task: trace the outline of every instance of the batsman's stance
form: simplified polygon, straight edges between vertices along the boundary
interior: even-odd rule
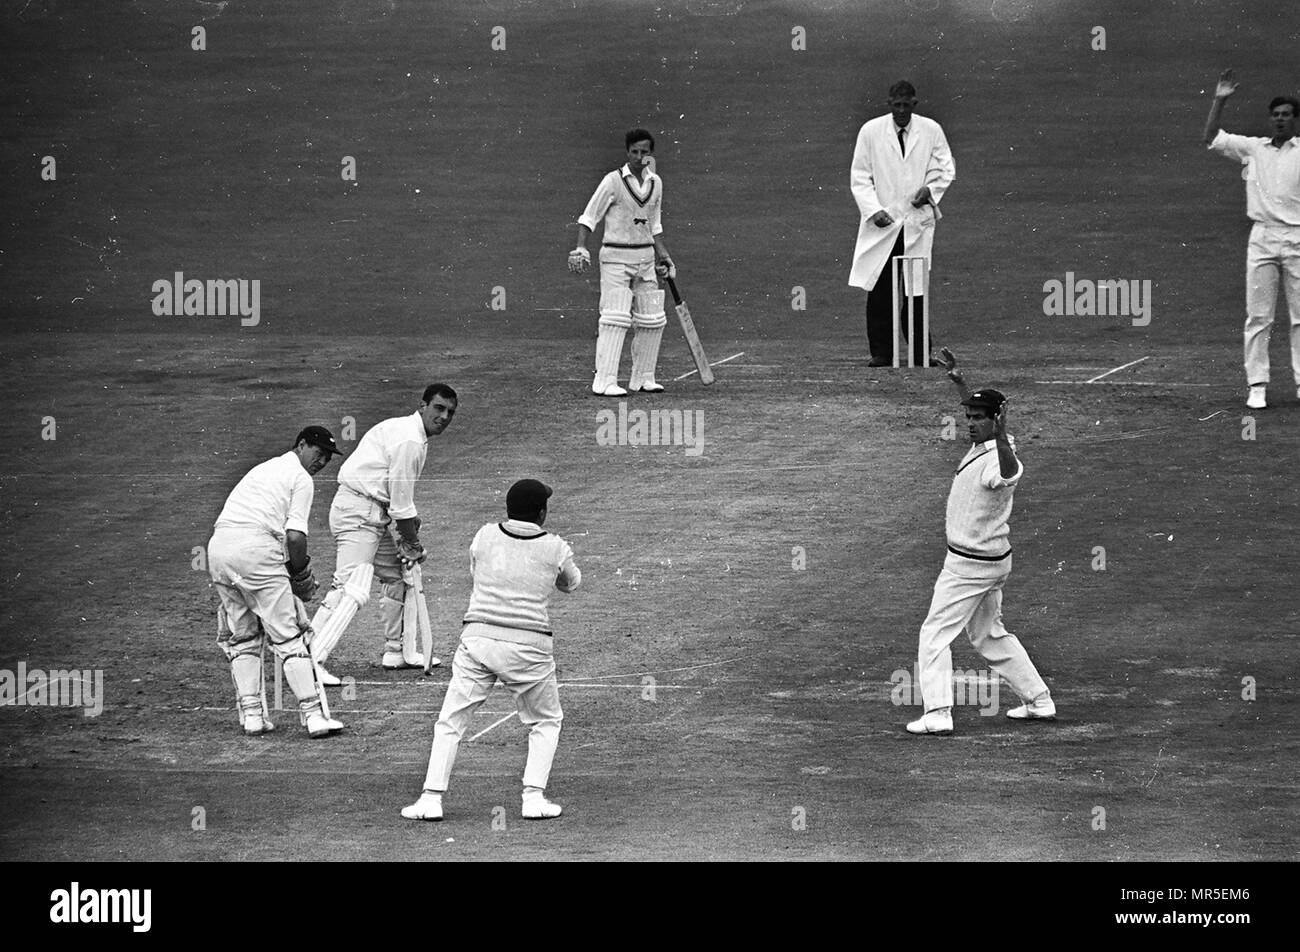
[[[676,277],[676,270],[662,237],[661,215],[663,183],[651,168],[654,140],[650,132],[639,128],[626,133],[627,164],[603,177],[579,220],[578,242],[567,258],[570,271],[582,274],[591,263],[586,239],[603,220],[605,228],[600,254],[601,284],[593,393],[606,396],[624,396],[630,391],[661,392],[665,388],[655,380],[658,355],[666,321],[663,291],[659,290],[656,274]],[[631,345],[632,365],[627,391],[617,384],[624,335],[635,324],[636,331]]]
[[[385,646],[381,663],[385,669],[424,668],[426,659],[415,651],[415,632],[405,630],[404,619],[408,587],[403,577],[405,565],[424,561],[425,553],[419,538],[420,523],[414,499],[414,488],[426,460],[428,439],[442,433],[452,420],[458,405],[457,393],[447,384],[435,383],[425,388],[419,408],[409,415],[383,420],[368,431],[338,473],[339,487],[330,509],[330,526],[338,547],[332,587],[311,623],[315,633],[313,647],[323,683],[335,687],[341,681],[322,666],[360,607],[368,602],[373,579],[380,579]]]
[[[323,712],[313,664],[304,637],[310,630],[303,602],[311,600],[317,588],[307,552],[308,521],[314,493],[311,476],[323,469],[333,455],[342,455],[331,433],[323,427],[309,426],[299,433],[292,450],[252,468],[230,494],[220,514],[208,547],[209,572],[219,594],[218,642],[230,662],[243,732],[253,735],[273,730],[265,698],[264,655],[267,638],[273,651],[282,661],[285,678],[299,703],[301,719],[312,738],[323,737],[345,726]]]
[[[453,672],[435,729],[423,793],[415,804],[402,808],[402,817],[418,820],[442,820],[442,795],[447,789],[459,742],[475,711],[483,702],[498,679],[514,694],[520,720],[530,728],[528,756],[523,778],[522,814],[525,819],[545,819],[560,816],[561,807],[544,796],[561,728],[562,715],[555,673],[552,630],[547,609],[552,588],[572,593],[582,581],[568,542],[542,530],[552,489],[533,478],[517,481],[507,493],[507,522],[484,525],[473,539],[469,555],[473,589],[459,646],[453,660]]]
[[[935,586],[930,609],[919,635],[918,672],[926,713],[906,726],[909,733],[951,733],[953,697],[951,643],[964,628],[972,646],[988,661],[996,675],[1007,681],[1025,703],[1007,712],[1012,719],[1052,719],[1056,713],[1049,691],[1019,640],[1004,628],[1001,617],[1002,589],[1012,569],[1008,522],[1012,508],[1014,490],[1024,471],[1006,431],[1006,397],[994,389],[968,390],[951,351],[945,348],[941,352],[950,377],[962,395],[972,446],[960,463],[948,498],[946,523],[948,555]]]

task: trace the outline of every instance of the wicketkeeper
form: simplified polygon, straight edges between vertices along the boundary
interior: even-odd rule
[[[250,736],[274,730],[266,704],[264,654],[268,639],[273,653],[282,660],[285,677],[299,704],[302,721],[314,739],[344,728],[322,708],[321,692],[305,638],[311,632],[303,602],[310,601],[317,589],[307,552],[308,521],[314,493],[312,478],[335,455],[342,455],[329,430],[311,425],[299,433],[292,450],[250,469],[230,494],[218,518],[207,551],[210,575],[219,593],[218,642],[229,661],[237,696],[241,727]]]
[[[593,393],[606,396],[624,396],[630,391],[661,392],[665,388],[655,380],[658,355],[666,321],[663,292],[658,287],[656,274],[676,277],[676,270],[663,239],[661,220],[663,182],[651,168],[655,141],[651,133],[639,127],[626,133],[627,164],[603,177],[579,220],[578,242],[567,258],[570,271],[584,273],[592,258],[586,246],[588,237],[603,220],[605,231],[600,251],[601,289]],[[631,347],[632,364],[628,390],[617,385],[622,348],[628,328],[636,327]]]
[[[548,607],[551,589],[572,593],[582,581],[568,542],[542,530],[552,490],[533,478],[517,481],[506,494],[508,521],[482,526],[471,543],[470,560],[473,588],[460,643],[453,660],[452,675],[436,725],[423,792],[417,802],[402,809],[402,817],[419,820],[443,819],[442,794],[447,790],[459,743],[473,716],[498,679],[513,693],[521,721],[530,728],[527,761],[523,777],[522,814],[525,819],[545,819],[560,816],[561,807],[544,796],[558,742],[562,720]]]

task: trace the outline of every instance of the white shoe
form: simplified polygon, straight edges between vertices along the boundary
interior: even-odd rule
[[[953,724],[950,710],[934,710],[926,713],[920,718],[907,724],[906,729],[910,734],[944,734],[951,733],[953,729]]]
[[[243,730],[246,735],[253,736],[271,732],[275,729],[274,725],[270,720],[259,713],[250,713],[245,715],[243,722]]]
[[[1297,386],[1296,395],[1298,400],[1299,398],[1300,400],[1300,386]]]
[[[524,819],[546,819],[558,817],[562,812],[561,805],[547,800],[542,794],[522,800],[522,815]]]
[[[627,395],[628,391],[614,383],[607,386],[602,389],[593,386],[592,391],[595,395],[614,397],[618,397]]]
[[[309,734],[312,738],[322,738],[344,729],[345,725],[339,721],[325,717],[323,713],[315,712],[307,716],[306,726]]]
[[[437,656],[431,657],[426,666],[427,669],[431,669],[439,666],[443,663],[441,661]]]
[[[335,687],[342,685],[341,679],[336,676],[325,669],[324,664],[317,664],[319,681],[323,686],[330,687]]]
[[[443,820],[443,811],[440,793],[433,793],[425,790],[416,802],[401,809],[402,817],[413,820],[438,821]]]
[[[415,654],[409,662],[401,652],[385,651],[380,664],[386,670],[423,669],[425,665],[425,660],[422,654]]]
[[[1054,703],[1049,695],[1044,694],[1031,702],[1012,709],[1007,712],[1007,718],[1022,720],[1033,719],[1054,719],[1056,715],[1056,709]]]
[[[654,393],[664,392],[665,387],[652,379],[643,382],[640,386],[633,388],[636,391]]]
[[[1246,403],[1247,407],[1253,409],[1261,409],[1266,408],[1267,404],[1266,399],[1266,388],[1262,385],[1251,385]]]

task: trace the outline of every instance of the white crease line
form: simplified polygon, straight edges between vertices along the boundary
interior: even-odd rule
[[[472,743],[479,738],[492,730],[496,727],[510,719],[517,716],[517,712],[511,712],[501,718],[488,727],[471,737],[468,742]]]
[[[1035,380],[1034,384],[1061,385],[1091,385],[1095,383],[1099,385],[1132,386],[1181,387],[1214,387],[1223,385],[1195,383],[1144,381],[1104,381],[1054,380]]]
[[[712,367],[724,364],[737,358],[744,355],[745,352],[740,352],[725,358],[714,362],[710,362],[708,366]],[[696,369],[674,378],[674,382],[681,380],[698,373],[698,369]]]
[[[735,658],[657,671],[646,671],[615,674],[585,678],[571,679],[575,681],[589,682],[617,678],[651,676],[658,674],[672,673],[728,664],[743,660],[743,656]],[[575,683],[569,686],[577,686]]]
[[[1114,368],[1086,381],[1086,383],[1094,383],[1110,375],[1119,371],[1135,365],[1149,359],[1149,355]]]

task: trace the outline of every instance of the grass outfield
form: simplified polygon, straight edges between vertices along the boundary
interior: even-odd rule
[[[1246,225],[1239,171],[1198,144],[1211,82],[1225,64],[1243,81],[1224,118],[1229,130],[1262,134],[1266,100],[1287,85],[1290,49],[1262,3],[1245,20],[1212,4],[1147,6],[1012,2],[885,5],[582,2],[561,13],[495,3],[448,5],[279,3],[275,10],[138,0],[127,15],[37,3],[3,8],[4,103],[19,119],[0,141],[7,213],[0,222],[0,391],[6,459],[0,466],[0,667],[102,669],[104,712],[0,706],[0,859],[717,859],[1294,859],[1296,852],[1295,478],[1300,412],[1278,340],[1271,409],[1245,416],[1239,355]],[[365,608],[333,656],[356,690],[335,705],[348,731],[311,743],[288,711],[268,738],[239,735],[206,576],[192,563],[233,483],[310,421],[356,432],[407,410],[429,379],[445,379],[463,395],[454,425],[433,443],[417,496],[431,553],[425,580],[444,658],[469,594],[466,546],[518,476],[538,475],[557,489],[548,526],[573,542],[585,586],[553,601],[565,722],[551,787],[566,816],[546,825],[519,821],[516,790],[526,744],[505,692],[492,694],[461,751],[443,825],[405,824],[396,811],[417,794],[448,670],[426,679],[380,671],[377,613]],[[909,738],[891,678],[909,668],[943,550],[943,503],[963,444],[944,430],[959,408],[942,373],[867,369],[861,292],[844,286],[857,218],[846,180],[854,132],[904,74],[951,139],[958,170],[936,241],[936,338],[957,350],[972,382],[1006,389],[1026,471],[1011,524],[1016,554],[1004,610],[1058,699],[1057,724],[1018,724],[965,705],[952,738]],[[656,132],[668,240],[711,358],[732,357],[709,389],[690,376],[628,408],[681,410],[703,421],[703,446],[600,446],[598,412],[619,404],[588,395],[597,279],[564,271],[572,221],[634,123]],[[174,274],[262,281],[262,319],[155,317],[151,283]],[[1152,281],[1154,319],[1043,316],[1043,283],[1066,275]],[[320,579],[334,566],[326,523],[336,466],[317,477],[311,548]],[[670,326],[660,364],[665,383],[692,368],[685,344]],[[978,655],[958,643],[953,662],[987,692]],[[342,155],[359,160],[356,185],[338,177]],[[208,51],[189,50],[190,27],[206,27]],[[45,154],[58,161],[56,182],[38,181]],[[1088,49],[1096,24],[1107,27],[1107,50]],[[808,50],[790,49],[793,26],[807,28]]]

